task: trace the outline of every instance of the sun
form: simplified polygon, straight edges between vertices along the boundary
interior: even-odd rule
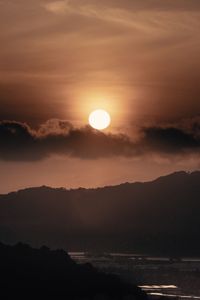
[[[111,122],[111,118],[109,113],[106,111],[102,109],[98,109],[90,113],[89,118],[89,122],[90,126],[94,128],[94,129],[101,130],[105,129],[109,126]]]

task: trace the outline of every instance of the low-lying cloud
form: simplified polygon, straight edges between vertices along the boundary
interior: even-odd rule
[[[131,157],[140,156],[149,153],[158,153],[167,155],[178,154],[182,154],[190,152],[196,152],[200,150],[200,138],[198,134],[199,123],[197,118],[194,123],[192,120],[189,125],[184,124],[182,127],[178,125],[162,126],[151,126],[140,129],[140,138],[134,140],[126,135],[120,134],[115,134],[97,131],[88,126],[80,128],[75,128],[72,124],[67,121],[57,120],[50,120],[40,126],[37,130],[24,123],[13,121],[0,121],[0,159],[10,161],[32,161],[41,160],[52,155],[61,155],[74,157],[84,159],[91,159],[104,158],[118,156]]]

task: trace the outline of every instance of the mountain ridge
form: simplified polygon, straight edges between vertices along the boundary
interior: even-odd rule
[[[39,298],[50,299],[109,299],[124,299],[147,300],[147,295],[140,288],[121,279],[117,276],[103,272],[93,267],[90,263],[78,264],[62,249],[51,250],[47,247],[43,246],[39,249],[31,248],[29,245],[21,243],[11,246],[0,243],[0,259],[1,271],[0,275],[1,289],[1,297],[8,299],[35,299]]]
[[[198,238],[200,223],[199,217],[200,211],[200,171],[188,173],[181,171],[161,177],[149,182],[124,183],[120,185],[94,189],[87,189],[81,188],[68,190],[61,188],[55,188],[44,187],[26,189],[0,196],[0,240],[7,242],[14,242],[21,241],[37,245],[45,244],[51,247],[60,247],[75,250],[114,250],[160,253],[184,253],[193,255],[200,253],[200,242]]]
[[[64,191],[68,192],[80,190],[88,190],[90,191],[104,189],[109,188],[113,188],[127,185],[142,184],[151,183],[178,175],[190,175],[199,174],[200,176],[200,171],[198,170],[194,171],[178,171],[164,175],[157,177],[156,178],[152,180],[144,181],[123,182],[119,184],[109,185],[102,186],[96,187],[89,187],[87,188],[85,187],[69,188],[61,186],[62,187],[52,187],[47,185],[35,186],[24,188],[23,188],[13,191],[6,193],[0,194],[0,197],[12,194],[17,194],[15,193],[26,191],[26,190],[33,191],[37,189],[55,190],[60,191]]]

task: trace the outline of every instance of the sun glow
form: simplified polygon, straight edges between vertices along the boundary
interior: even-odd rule
[[[89,118],[89,122],[90,126],[94,128],[94,129],[101,130],[105,129],[109,126],[111,122],[111,118],[108,112],[102,109],[98,109],[90,113]]]

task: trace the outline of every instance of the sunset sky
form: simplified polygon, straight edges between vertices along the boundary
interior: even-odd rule
[[[128,181],[146,181],[177,170],[196,170],[200,168],[200,55],[200,0],[64,0],[58,1],[36,0],[0,0],[0,171],[0,194],[26,187],[45,185],[56,187],[92,187],[117,184]],[[112,120],[111,125],[104,131],[93,130],[88,124],[88,115],[97,108],[108,110]]]

